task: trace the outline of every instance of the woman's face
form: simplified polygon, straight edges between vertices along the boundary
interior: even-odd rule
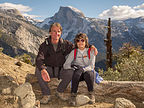
[[[59,39],[62,33],[59,27],[55,26],[52,26],[50,34],[51,38],[51,42],[54,44],[57,44],[59,41]]]
[[[83,50],[84,49],[86,44],[85,39],[81,38],[82,39],[77,39],[77,42],[76,40],[78,48],[81,50]]]

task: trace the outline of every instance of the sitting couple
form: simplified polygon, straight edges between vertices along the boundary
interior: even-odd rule
[[[70,82],[72,82],[71,93],[71,99],[70,103],[75,106],[75,100],[78,88],[79,82],[80,81],[84,80],[86,83],[88,88],[90,100],[91,104],[95,102],[95,97],[93,93],[94,76],[94,72],[93,72],[95,64],[95,57],[98,53],[96,48],[92,45],[91,47],[88,43],[88,38],[85,33],[81,33],[77,34],[74,40],[74,45],[70,42],[61,38],[62,30],[62,26],[58,23],[53,23],[50,27],[49,31],[50,37],[47,38],[44,43],[41,44],[39,50],[36,60],[36,71],[35,73],[38,79],[38,81],[42,91],[43,97],[40,101],[41,103],[46,104],[51,100],[51,94],[47,82],[50,81],[50,78],[55,78],[62,79],[62,80],[58,86],[56,96],[63,100],[67,100],[67,99],[64,94],[64,92]],[[66,58],[67,54],[68,56],[67,60]]]

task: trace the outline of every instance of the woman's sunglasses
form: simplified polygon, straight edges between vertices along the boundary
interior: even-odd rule
[[[77,39],[76,42],[81,42],[79,41],[84,42],[86,41],[83,39]]]

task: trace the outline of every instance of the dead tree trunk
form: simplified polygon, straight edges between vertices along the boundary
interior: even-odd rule
[[[108,27],[107,39],[104,40],[105,43],[107,48],[106,55],[107,56],[106,59],[106,70],[108,70],[108,68],[112,68],[112,46],[111,33],[111,20],[109,17],[108,24],[107,29]]]

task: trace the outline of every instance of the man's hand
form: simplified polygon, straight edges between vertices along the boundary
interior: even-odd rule
[[[47,71],[45,70],[47,69],[43,69],[42,71],[41,69],[41,74],[44,81],[49,82],[50,81],[50,77]]]
[[[93,50],[95,55],[95,57],[98,53],[98,52],[97,48],[93,45],[91,47],[92,52]]]

